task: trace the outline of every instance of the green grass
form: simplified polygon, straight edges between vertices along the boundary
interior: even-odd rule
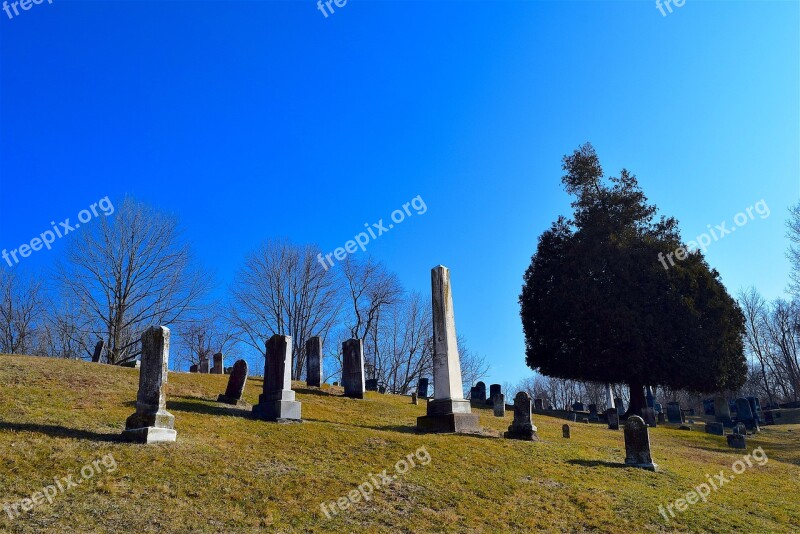
[[[638,532],[642,531],[789,532],[800,530],[800,425],[766,427],[759,436],[748,440],[748,450],[763,446],[770,460],[764,467],[755,466],[669,523],[658,513],[658,506],[682,497],[710,475],[730,468],[746,451],[729,450],[723,438],[703,433],[701,423],[691,433],[664,426],[651,430],[654,460],[663,470],[659,473],[619,467],[624,458],[623,435],[602,425],[572,424],[572,440],[561,438],[563,420],[536,416],[541,442],[531,443],[499,438],[512,420],[495,418],[490,410],[476,409],[486,432],[481,436],[415,434],[416,417],[425,414],[424,400],[416,407],[405,397],[369,393],[364,401],[342,398],[336,388],[320,392],[295,383],[304,418],[303,424],[273,424],[249,419],[244,411],[222,406],[213,401],[225,388],[227,376],[170,373],[168,409],[175,417],[178,443],[143,446],[117,440],[134,405],[139,371],[91,363],[0,355],[0,504],[17,501],[111,453],[117,471],[101,473],[13,520],[0,510],[0,531],[191,532],[313,531],[318,532],[458,532],[567,531]],[[376,490],[371,501],[358,503],[328,520],[320,510],[320,502],[338,499],[386,468],[392,474],[395,463],[424,446],[432,461],[411,469],[387,487]],[[256,402],[262,380],[250,379],[244,400]]]

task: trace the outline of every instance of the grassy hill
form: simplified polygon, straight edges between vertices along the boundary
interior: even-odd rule
[[[118,441],[126,418],[133,412],[139,371],[91,363],[0,355],[0,505],[21,500],[69,475],[81,480],[80,469],[95,462],[95,475],[13,519],[0,509],[0,532],[250,532],[254,531],[377,532],[503,532],[524,530],[630,532],[639,531],[788,532],[800,530],[800,426],[766,427],[760,436],[748,440],[748,451],[730,450],[721,437],[704,434],[699,423],[691,433],[664,426],[651,430],[654,461],[663,469],[658,473],[619,467],[624,458],[623,435],[602,425],[572,424],[572,440],[561,438],[562,420],[536,416],[541,442],[531,443],[498,438],[513,418],[495,419],[490,410],[478,409],[485,436],[425,435],[414,433],[416,417],[425,414],[424,400],[416,407],[405,397],[370,393],[364,401],[342,398],[336,387],[322,392],[294,384],[303,409],[303,424],[273,424],[250,419],[244,410],[224,407],[213,401],[225,390],[226,376],[171,373],[169,379],[168,410],[175,415],[178,443],[143,446]],[[757,447],[762,447],[769,459],[763,467],[755,464],[717,491],[668,522],[658,511],[722,470],[730,475],[732,464]],[[397,479],[328,519],[319,506],[346,496],[384,470]],[[261,387],[261,379],[250,379],[244,400],[255,403]],[[411,455],[416,465],[403,474],[396,472],[395,464]]]

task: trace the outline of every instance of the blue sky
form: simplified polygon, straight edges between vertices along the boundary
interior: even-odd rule
[[[441,263],[451,268],[458,330],[493,366],[487,382],[516,382],[527,374],[516,296],[538,236],[560,214],[568,214],[570,200],[560,185],[560,157],[590,140],[609,174],[626,167],[637,175],[647,196],[666,214],[676,216],[687,241],[763,199],[771,212],[711,245],[706,255],[732,293],[753,284],[771,299],[783,295],[788,275],[785,232],[786,208],[800,197],[800,11],[798,2],[715,2],[691,0],[664,17],[652,2],[349,1],[325,19],[312,0],[275,2],[46,1],[10,19],[0,11],[0,248],[14,248],[103,197],[135,196],[179,216],[200,260],[227,284],[247,253],[264,239],[281,236],[332,250],[420,194],[429,211],[411,217],[368,246],[368,252],[399,274],[406,287],[429,293],[430,268]],[[50,251],[36,252],[16,268],[35,271],[46,269],[62,252],[67,236]]]

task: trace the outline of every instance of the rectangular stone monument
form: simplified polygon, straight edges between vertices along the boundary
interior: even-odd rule
[[[411,401],[413,405],[418,405],[418,394],[415,392],[413,392],[411,396]]]
[[[418,382],[417,393],[418,397],[423,398],[428,398],[429,382],[429,378],[420,378]]]
[[[209,366],[209,360],[210,359],[201,357],[199,364],[199,373],[204,374],[209,374],[210,367]]]
[[[174,416],[166,411],[166,393],[168,373],[170,330],[162,326],[148,328],[141,336],[141,357],[142,365],[140,369],[139,386],[136,404],[136,412],[126,420],[126,428],[122,433],[124,440],[140,443],[175,442],[177,433],[174,429]]]
[[[501,392],[495,395],[493,402],[493,408],[494,416],[499,417],[505,417],[505,403],[504,396]]]
[[[256,418],[267,421],[284,422],[301,421],[301,403],[295,400],[295,393],[291,388],[292,350],[292,337],[276,334],[271,337],[266,346],[265,363],[265,374],[263,384],[263,391],[259,398],[259,403],[253,407],[253,413]]]
[[[643,419],[647,425],[647,426],[652,427],[657,427],[657,421],[655,412],[654,408],[647,407],[649,408],[643,408],[642,411],[643,415]]]
[[[745,398],[736,398],[737,416],[737,422],[743,423],[746,427],[748,429],[756,432],[760,430],[756,419],[751,410],[749,401]]]
[[[624,435],[626,451],[625,465],[644,469],[656,472],[659,468],[652,460],[650,447],[649,432],[644,420],[640,417],[636,416],[631,416],[626,423],[624,429]]]
[[[667,420],[671,423],[683,424],[685,421],[680,406],[679,402],[668,402],[667,405]]]
[[[727,442],[729,447],[737,449],[747,449],[746,442],[746,436],[741,434],[734,433],[727,436]]]
[[[608,424],[609,429],[614,430],[619,430],[619,415],[615,406],[606,410],[606,416]]]
[[[365,390],[368,391],[378,391],[378,380],[376,379],[368,379],[366,380],[365,381]]]
[[[540,398],[536,398],[535,400],[534,398],[534,406],[535,410],[544,410],[544,400]]]
[[[218,402],[234,405],[238,405],[242,403],[241,399],[246,383],[248,375],[248,366],[246,361],[240,359],[235,363],[231,372],[225,394],[219,395]]]
[[[198,365],[196,364],[190,366],[189,371],[191,373],[198,373]]]
[[[321,383],[323,374],[322,369],[323,360],[322,353],[322,339],[318,336],[313,336],[306,343],[307,384],[309,387],[321,387]]]
[[[520,392],[515,396],[514,403],[514,418],[512,423],[504,434],[504,437],[508,439],[516,439],[530,441],[538,441],[537,428],[533,423],[532,416],[532,402],[530,396],[527,392]]]
[[[224,374],[224,357],[221,352],[213,355],[213,366],[210,371],[211,374]]]
[[[418,418],[418,430],[430,432],[477,432],[479,428],[479,417],[471,412],[470,401],[463,399],[463,388],[458,350],[449,270],[443,266],[436,266],[431,273],[433,325],[433,357],[434,399],[428,402],[426,416]]]
[[[724,425],[719,422],[707,422],[705,426],[705,432],[711,434],[722,436],[724,435]]]
[[[486,405],[493,405],[493,400],[495,396],[502,393],[501,384],[490,384],[489,396],[486,400]]]
[[[364,373],[364,366],[363,343],[362,339],[351,339],[346,341],[342,344],[343,358],[342,383],[344,390],[344,396],[357,399],[363,399],[366,388]]]
[[[714,409],[715,421],[723,423],[726,426],[732,426],[733,421],[731,415],[730,406],[727,400],[721,396],[717,396],[714,400]]]
[[[470,401],[475,402],[481,404],[486,404],[486,387],[484,382],[478,381],[475,386],[471,388],[470,395]]]
[[[100,361],[105,344],[104,340],[99,340],[96,345],[93,353],[92,362],[96,363],[100,362]]]

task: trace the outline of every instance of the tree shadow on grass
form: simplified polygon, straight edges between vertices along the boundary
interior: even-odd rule
[[[292,388],[297,393],[307,395],[315,395],[320,396],[331,397],[342,396],[331,393],[327,390],[323,390],[315,388],[304,388]]]
[[[252,418],[252,411],[228,405],[221,404],[218,406],[212,406],[198,402],[189,402],[169,400],[168,399],[166,409],[171,412],[175,411],[180,412],[184,412],[218,416],[230,416]],[[209,403],[214,401],[205,401]]]
[[[0,430],[14,431],[33,432],[44,434],[53,437],[63,437],[82,440],[106,442],[123,442],[120,428],[120,433],[114,434],[103,434],[86,430],[76,429],[55,425],[44,425],[24,423],[12,423],[0,422]]]
[[[584,467],[598,467],[621,468],[626,468],[630,467],[623,463],[612,462],[597,460],[582,460],[575,459],[565,462],[572,465],[578,465]]]

